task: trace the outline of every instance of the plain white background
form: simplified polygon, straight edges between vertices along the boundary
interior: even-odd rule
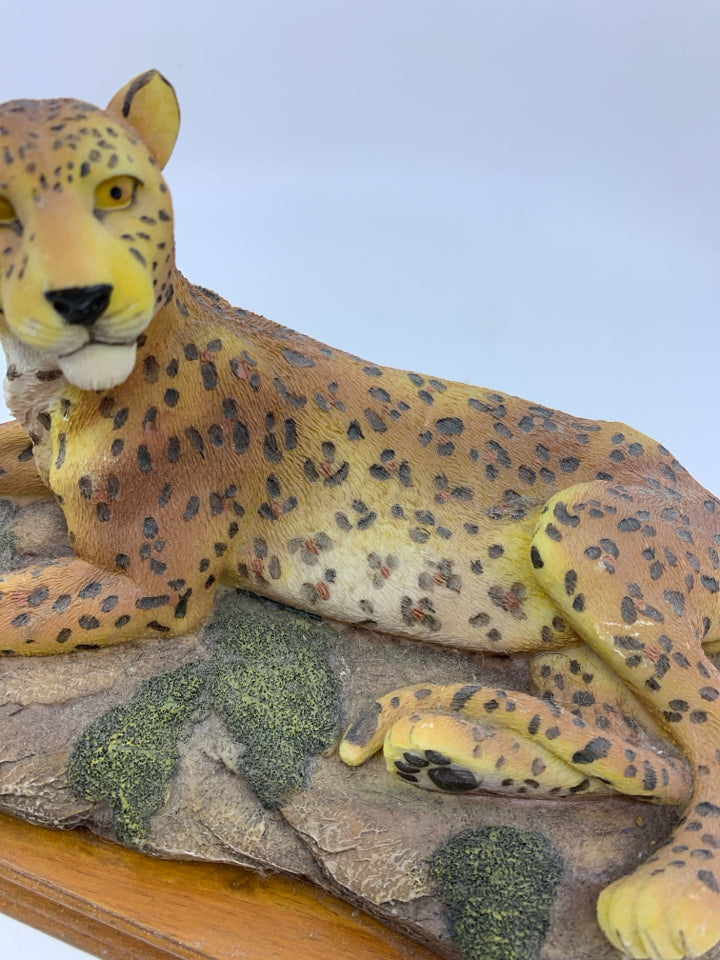
[[[490,386],[589,417],[624,420],[663,441],[705,485],[720,493],[718,406],[720,203],[720,7],[715,0],[605,0],[604,4],[556,0],[363,0],[251,0],[85,2],[0,0],[4,51],[0,98],[72,96],[103,105],[126,80],[152,66],[160,68],[178,89],[184,115],[180,141],[167,173],[175,198],[179,266],[195,281],[219,290],[228,300],[375,361]],[[2,921],[0,947],[3,956],[56,959],[82,955]]]

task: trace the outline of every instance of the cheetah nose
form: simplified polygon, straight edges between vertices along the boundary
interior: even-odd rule
[[[45,298],[50,302],[67,324],[90,326],[100,317],[107,307],[113,290],[112,284],[99,284],[97,285],[64,288],[45,292]]]

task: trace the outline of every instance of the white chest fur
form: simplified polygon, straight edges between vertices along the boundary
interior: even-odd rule
[[[13,338],[5,338],[3,344],[7,358],[7,370],[4,386],[6,402],[15,419],[27,430],[35,442],[35,458],[40,475],[46,478],[48,470],[49,445],[45,442],[48,435],[49,414],[57,413],[61,393],[68,383],[58,367],[57,359],[44,355],[21,341]]]

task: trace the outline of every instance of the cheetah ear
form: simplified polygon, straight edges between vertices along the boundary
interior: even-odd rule
[[[159,71],[152,69],[133,79],[114,96],[108,105],[107,112],[124,120],[135,129],[158,162],[163,169],[170,157],[178,135],[180,120],[180,111],[176,95],[172,86]]]

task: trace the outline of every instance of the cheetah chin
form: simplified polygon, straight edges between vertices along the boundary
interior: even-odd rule
[[[111,388],[125,381],[135,366],[137,350],[137,345],[134,340],[131,344],[88,343],[80,349],[70,354],[58,357],[58,364],[66,379],[75,386],[83,390],[103,390]]]

